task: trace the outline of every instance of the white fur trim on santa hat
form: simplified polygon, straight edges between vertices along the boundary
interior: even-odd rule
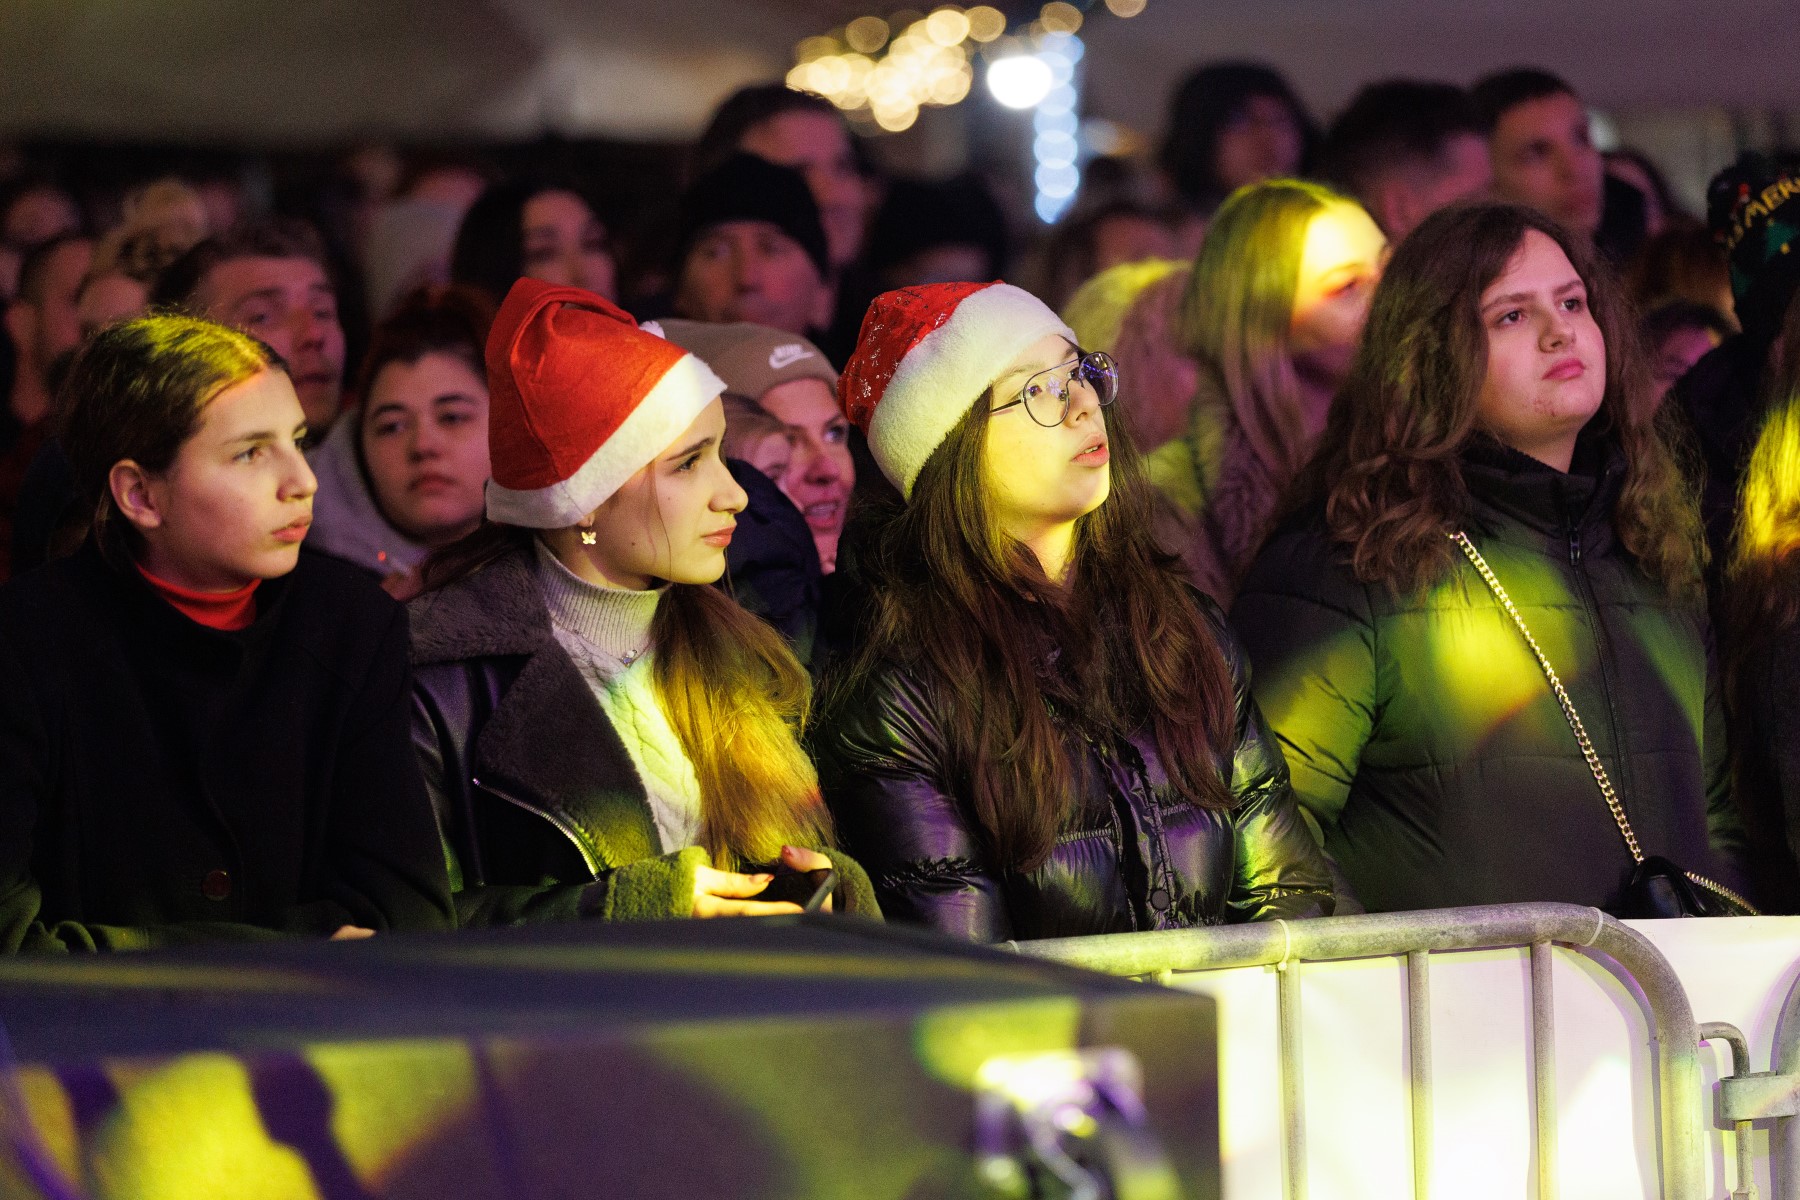
[[[692,354],[685,354],[665,373],[612,434],[568,480],[530,491],[509,490],[490,479],[486,486],[486,515],[495,522],[536,529],[563,528],[577,524],[628,481],[635,473],[666,450],[726,387],[713,371]]]
[[[904,356],[878,401],[868,431],[870,450],[885,474],[908,500],[921,467],[977,399],[1032,343],[1055,332],[1075,343],[1075,335],[1048,306],[1032,294],[1014,285],[1000,283],[972,293],[959,302],[947,323],[932,331]]]

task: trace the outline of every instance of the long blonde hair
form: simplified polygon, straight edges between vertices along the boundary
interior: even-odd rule
[[[800,742],[811,699],[810,677],[778,633],[713,586],[673,583],[659,604],[651,628],[653,679],[664,711],[696,775],[701,794],[700,842],[720,870],[772,864],[784,844],[827,848],[835,843],[833,824],[823,804],[814,768]],[[434,554],[423,567],[425,591],[443,587],[470,576],[512,553],[530,556],[534,530],[485,521],[474,533]]]
[[[1255,454],[1279,480],[1295,477],[1310,457],[1316,431],[1306,430],[1289,340],[1297,285],[1308,225],[1320,212],[1337,205],[1355,205],[1355,201],[1323,185],[1292,179],[1275,179],[1239,188],[1218,211],[1195,258],[1179,318],[1181,344],[1200,366],[1195,421],[1232,415]]]
[[[702,796],[700,840],[720,870],[775,863],[783,844],[826,847],[833,842],[832,821],[822,802],[816,772],[800,741],[811,698],[810,678],[779,633],[712,586],[674,584],[660,604],[652,626],[654,676],[662,706],[696,773]]]

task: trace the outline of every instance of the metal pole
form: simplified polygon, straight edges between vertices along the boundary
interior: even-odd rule
[[[1553,997],[1551,969],[1553,961],[1550,942],[1534,941],[1530,948],[1530,979],[1533,1064],[1533,1103],[1536,1138],[1537,1172],[1537,1200],[1554,1200],[1557,1194],[1556,1085]]]
[[[1285,1132],[1284,1147],[1286,1163],[1285,1195],[1290,1200],[1306,1200],[1307,1192],[1301,1016],[1300,965],[1296,962],[1284,962],[1277,965],[1278,1032],[1282,1074],[1282,1106]]]
[[[1800,1117],[1778,1117],[1771,1135],[1771,1152],[1772,1190],[1776,1197],[1800,1197]],[[1777,1026],[1774,1069],[1777,1074],[1793,1074],[1800,1070],[1800,981],[1796,981],[1785,1001]]]
[[[1634,979],[1652,1027],[1663,1200],[1699,1200],[1704,1194],[1703,1129],[1697,1028],[1689,1000],[1671,965],[1644,937],[1596,909],[1553,903],[1527,903],[1181,930],[1128,933],[1005,944],[1022,954],[1121,975],[1141,976],[1164,970],[1192,971],[1273,965],[1289,958],[1309,962],[1404,955],[1413,952],[1521,946],[1542,940],[1584,949],[1614,961]],[[1783,1047],[1784,1070],[1800,1070],[1800,1040]],[[1788,1001],[1787,1027],[1800,1034],[1799,988]],[[1800,1164],[1800,1130],[1778,1132],[1790,1140],[1787,1162]],[[1789,1176],[1800,1182],[1800,1169]]]
[[[1736,1153],[1737,1187],[1731,1194],[1732,1200],[1757,1200],[1758,1192],[1755,1183],[1752,1147],[1752,1120],[1733,1121],[1734,1138]],[[1750,1054],[1747,1040],[1741,1031],[1727,1022],[1710,1022],[1699,1025],[1698,1034],[1702,1041],[1722,1040],[1727,1042],[1731,1050],[1734,1078],[1750,1075]]]
[[[1431,1162],[1433,1143],[1433,1116],[1431,1083],[1432,1057],[1429,986],[1429,954],[1423,951],[1410,951],[1406,957],[1408,994],[1408,1054],[1411,1082],[1411,1135],[1415,1200],[1428,1200],[1430,1191]]]

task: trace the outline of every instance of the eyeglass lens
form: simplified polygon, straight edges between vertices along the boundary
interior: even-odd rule
[[[1072,364],[1064,364],[1032,376],[1026,383],[1022,393],[1027,411],[1035,422],[1047,427],[1059,425],[1066,419],[1070,400],[1070,387],[1075,378],[1087,383],[1094,391],[1099,405],[1104,407],[1116,400],[1118,388],[1118,372],[1116,362],[1104,352],[1095,351],[1084,354]]]

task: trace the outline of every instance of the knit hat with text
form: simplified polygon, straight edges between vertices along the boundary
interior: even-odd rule
[[[1747,332],[1771,338],[1779,328],[1785,312],[1800,283],[1800,218],[1800,160],[1792,156],[1770,157],[1748,151],[1712,179],[1708,191],[1708,224],[1727,255],[1737,319]]]
[[[998,282],[927,284],[883,293],[873,301],[864,319],[856,347],[838,382],[839,401],[846,418],[866,434],[872,454],[885,475],[908,498],[921,467],[971,407],[1023,351],[1048,334],[1060,334],[1074,344],[1074,334],[1046,304],[1019,287]]]
[[[485,351],[490,394],[489,439],[492,473],[486,492],[487,515],[495,522],[530,528],[560,528],[576,524],[667,448],[725,388],[708,366],[668,341],[640,329],[631,315],[591,291],[522,278],[511,287],[492,328]]]

